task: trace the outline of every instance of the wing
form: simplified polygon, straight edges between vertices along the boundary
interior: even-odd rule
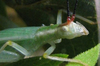
[[[41,27],[24,27],[20,28],[13,28],[0,31],[0,42],[4,42],[8,40],[19,41],[17,40],[22,40],[26,39],[31,38],[35,35],[33,34]]]

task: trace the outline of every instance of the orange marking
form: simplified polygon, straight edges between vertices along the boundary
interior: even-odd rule
[[[75,17],[75,14],[73,14],[71,20],[72,21],[74,21]]]
[[[70,16],[67,17],[67,22],[64,23],[58,26],[62,27],[61,26],[69,25],[71,22]]]
[[[67,17],[67,22],[64,23],[58,26],[62,27],[61,26],[69,25],[73,20],[74,22],[75,16],[75,15],[74,13],[70,19],[70,16]]]
[[[67,19],[66,25],[69,25],[71,22],[70,16],[68,16]]]

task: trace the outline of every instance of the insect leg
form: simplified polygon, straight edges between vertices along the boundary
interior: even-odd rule
[[[78,60],[71,59],[67,58],[58,57],[54,56],[47,56],[46,58],[51,60],[62,61],[69,62],[73,62],[81,64],[85,66],[89,66],[88,65]]]
[[[26,49],[16,43],[11,41],[7,41],[2,47],[1,46],[0,53],[5,49],[7,45],[11,46],[12,47],[21,53],[26,56],[29,56],[30,54]]]
[[[24,58],[24,55],[20,54],[18,54],[15,52],[3,50],[0,54],[0,63],[3,62],[1,63],[8,62],[15,62],[19,60]]]
[[[50,47],[44,52],[43,57],[45,58],[51,54],[54,50],[56,47],[56,45],[54,44],[52,44],[51,47]]]
[[[43,57],[47,59],[60,61],[72,62],[79,63],[85,66],[89,66],[88,65],[78,60],[71,59],[59,57],[53,56],[49,56],[54,50],[56,47],[56,45],[55,44],[51,44],[51,47],[48,48],[43,55]]]
[[[57,24],[62,24],[62,10],[59,10],[57,16]]]

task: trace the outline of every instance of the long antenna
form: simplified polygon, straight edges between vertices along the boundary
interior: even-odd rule
[[[67,0],[67,16],[69,17],[70,16],[69,13],[69,0]]]
[[[75,17],[76,8],[78,4],[78,0],[76,0],[74,10],[73,9],[73,14],[71,20],[72,21],[74,21]]]
[[[69,24],[71,21],[69,11],[69,0],[67,0],[67,23],[65,24]]]
[[[67,25],[74,21],[75,17],[75,13],[78,0],[76,0],[75,7],[74,8],[72,17],[70,19],[69,7],[69,0],[67,0],[67,22],[64,23],[59,26],[62,26]]]
[[[73,15],[75,15],[76,9],[77,4],[78,6],[78,0],[76,0],[75,6],[73,11]]]

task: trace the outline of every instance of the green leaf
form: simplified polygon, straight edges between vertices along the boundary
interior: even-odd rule
[[[54,54],[51,56],[63,57],[61,58],[66,58],[70,55],[64,54]]]
[[[100,44],[99,44],[93,48],[89,49],[89,50],[78,55],[73,59],[75,59],[79,60],[88,65],[89,66],[95,66],[96,63],[99,55],[99,50]],[[76,63],[70,63],[65,66],[84,66],[82,64]]]
[[[7,66],[59,66],[62,62],[61,61],[57,61],[45,59],[42,57],[34,57],[32,58],[24,59],[17,62],[6,65]],[[69,56],[66,54],[53,54],[52,56],[62,57],[67,58]]]

